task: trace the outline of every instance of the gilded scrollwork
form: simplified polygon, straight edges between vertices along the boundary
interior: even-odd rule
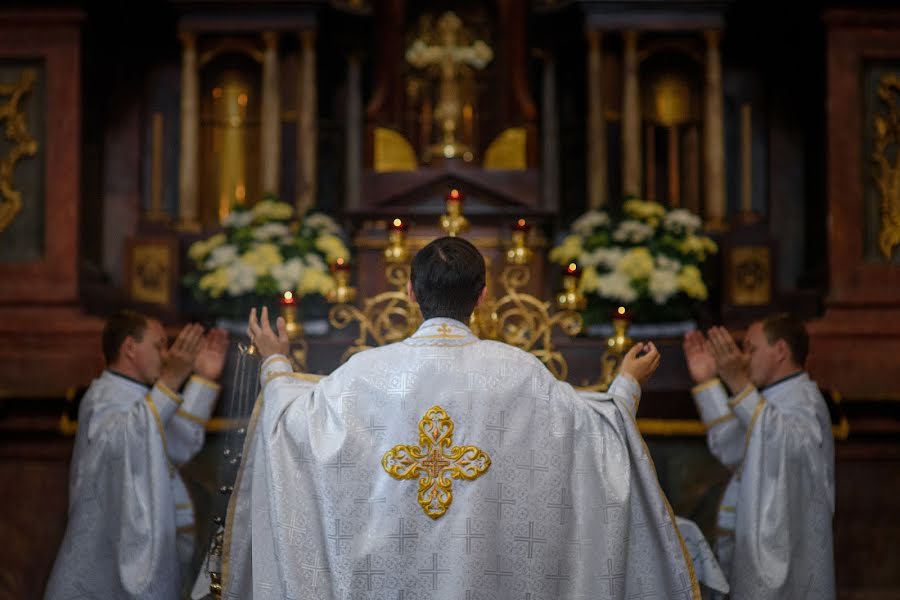
[[[26,112],[20,106],[23,97],[31,91],[37,79],[37,72],[33,69],[23,69],[20,74],[19,81],[11,84],[0,84],[0,96],[8,99],[0,105],[0,122],[4,123],[5,138],[13,144],[7,155],[0,157],[0,232],[6,229],[22,209],[21,192],[14,188],[13,177],[16,165],[21,158],[35,155],[38,150],[38,144],[27,128]]]
[[[873,178],[880,198],[881,218],[881,226],[878,241],[879,249],[885,258],[890,259],[894,248],[900,243],[900,102],[900,74],[885,74],[880,78],[877,94],[884,105],[884,111],[875,115],[874,122],[874,134],[872,159],[873,165]]]

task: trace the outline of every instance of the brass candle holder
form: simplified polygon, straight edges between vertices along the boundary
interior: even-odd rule
[[[297,318],[297,300],[291,291],[285,291],[281,300],[281,316],[284,318],[289,339],[294,341],[304,334],[302,325]]]
[[[384,251],[384,257],[387,264],[391,265],[402,264],[409,261],[410,255],[406,242],[406,235],[407,223],[403,221],[399,218],[395,218],[390,225],[388,233],[388,244]]]
[[[572,262],[563,270],[563,290],[557,294],[556,299],[557,308],[561,310],[582,311],[586,306],[587,302],[579,287],[581,272],[576,263]]]
[[[533,255],[533,251],[526,245],[526,239],[530,226],[525,219],[521,218],[514,223],[512,233],[512,243],[506,254],[507,263],[515,265],[524,265],[529,263]]]
[[[601,359],[601,376],[599,384],[605,392],[617,374],[622,361],[625,355],[635,343],[627,334],[631,319],[624,306],[619,306],[613,313],[612,317],[613,333],[606,341],[606,347]]]
[[[446,198],[446,213],[440,217],[440,225],[448,237],[454,237],[461,233],[469,229],[469,222],[462,213],[463,194],[456,189],[452,189],[448,194]]]
[[[350,264],[342,258],[338,258],[330,267],[336,283],[336,287],[327,294],[326,299],[328,302],[337,304],[352,303],[356,297],[357,290],[350,285]]]

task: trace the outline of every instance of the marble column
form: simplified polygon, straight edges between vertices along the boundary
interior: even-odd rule
[[[306,30],[300,32],[300,73],[298,79],[298,125],[297,138],[298,156],[297,209],[300,214],[305,214],[315,203],[316,196],[317,150],[317,131],[316,124],[317,106],[315,31]]]
[[[723,115],[721,60],[719,47],[720,31],[710,30],[704,33],[707,43],[706,58],[704,139],[705,201],[705,219],[708,228],[719,229],[725,227],[726,207],[726,194]]]
[[[182,32],[180,36],[182,47],[181,95],[180,110],[181,125],[180,130],[179,181],[179,197],[178,228],[187,231],[198,231],[200,226],[198,219],[199,128],[199,77],[197,65],[196,36],[189,32]]]
[[[544,58],[542,80],[542,120],[544,125],[542,129],[542,154],[543,158],[542,191],[545,206],[549,208],[555,208],[559,206],[559,126],[556,87],[556,66],[555,57],[548,53]]]
[[[262,37],[265,47],[263,55],[260,130],[260,187],[262,194],[279,196],[280,186],[281,142],[280,75],[278,51],[279,34],[273,32],[263,32]]]
[[[641,117],[639,75],[639,60],[637,54],[637,32],[633,31],[623,31],[624,48],[622,119],[623,192],[625,196],[631,195],[640,196],[642,192],[641,187]]]
[[[345,206],[349,208],[358,208],[360,204],[360,187],[362,171],[362,142],[363,130],[361,77],[361,58],[355,54],[348,57],[347,77],[345,147],[346,153]]]
[[[595,209],[603,207],[607,201],[607,141],[602,88],[602,34],[596,30],[588,29],[586,34],[588,42],[588,121],[587,156],[588,208]]]

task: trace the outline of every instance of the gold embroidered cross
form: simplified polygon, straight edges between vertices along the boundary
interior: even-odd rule
[[[448,324],[442,323],[437,330],[438,334],[442,336],[449,336],[452,332],[452,330]]]
[[[474,480],[486,472],[491,464],[489,456],[476,446],[452,446],[453,421],[441,406],[432,406],[419,422],[419,446],[400,444],[395,446],[383,455],[382,465],[386,472],[398,480],[411,479],[419,476],[418,502],[426,514],[434,520],[445,514],[452,502],[452,479]]]

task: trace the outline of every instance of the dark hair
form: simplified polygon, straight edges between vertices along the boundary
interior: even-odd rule
[[[804,366],[809,350],[809,337],[804,324],[800,319],[788,313],[780,313],[769,316],[761,321],[762,328],[770,345],[775,343],[779,340],[784,340],[791,352],[794,362],[800,366]]]
[[[456,237],[443,237],[432,241],[416,254],[412,262],[410,277],[413,289],[424,318],[444,317],[455,319],[464,323],[468,322],[481,292],[485,285],[485,265],[484,258],[474,245],[463,239]]]
[[[147,326],[147,317],[132,310],[120,310],[108,318],[102,333],[102,346],[104,355],[108,365],[118,359],[121,346],[128,337],[132,337],[136,341],[141,342]]]

